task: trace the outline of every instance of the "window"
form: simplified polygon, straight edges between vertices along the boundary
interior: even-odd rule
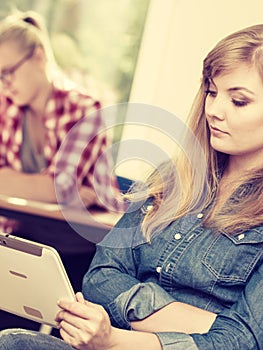
[[[150,0],[45,0],[1,0],[1,18],[10,12],[10,5],[22,11],[33,10],[39,13],[44,17],[50,36],[55,56],[58,63],[73,80],[82,84],[87,88],[91,95],[99,99],[104,106],[128,102],[135,68],[148,7]],[[121,129],[115,128],[114,139],[120,139]]]

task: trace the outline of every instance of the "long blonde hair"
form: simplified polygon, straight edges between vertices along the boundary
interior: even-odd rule
[[[218,187],[219,179],[228,161],[228,155],[213,150],[210,144],[210,133],[205,116],[204,107],[209,81],[223,72],[231,71],[241,63],[254,64],[263,79],[263,25],[255,25],[232,34],[221,40],[207,56],[203,63],[203,71],[201,85],[192,106],[188,121],[188,125],[190,132],[186,137],[186,141],[176,158],[164,164],[151,175],[147,182],[149,196],[153,198],[153,208],[146,215],[142,224],[143,233],[149,240],[153,233],[162,229],[176,219],[190,213],[196,213],[208,208],[203,224],[219,232],[235,233],[263,224],[263,169],[248,174],[239,181],[240,185],[236,192],[235,200],[228,200],[221,211],[211,219],[209,215],[209,205],[213,200]],[[191,159],[184,152],[190,146]],[[190,136],[192,131],[195,137]]]

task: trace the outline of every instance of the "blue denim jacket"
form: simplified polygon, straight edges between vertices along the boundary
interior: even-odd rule
[[[187,216],[175,221],[161,232],[154,235],[150,243],[146,241],[141,232],[141,222],[148,208],[146,203],[140,208],[133,205],[124,215],[117,224],[97,247],[97,251],[90,267],[83,281],[83,293],[88,300],[103,305],[109,314],[113,325],[130,330],[130,321],[140,320],[173,301],[181,301],[218,314],[212,327],[207,334],[157,333],[163,349],[168,350],[184,349],[217,350],[225,349],[230,350],[263,350],[263,226],[255,228],[237,235],[215,234],[202,226],[202,213]]]

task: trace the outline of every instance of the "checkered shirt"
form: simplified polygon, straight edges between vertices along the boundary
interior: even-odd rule
[[[86,185],[93,188],[97,196],[97,204],[111,210],[123,211],[124,205],[120,196],[113,168],[113,163],[103,120],[100,111],[100,102],[94,101],[91,97],[75,89],[63,89],[54,86],[52,95],[47,103],[43,119],[45,130],[45,143],[43,151],[47,166],[42,172],[54,177],[57,196],[59,202],[67,203],[72,199],[80,185]],[[11,167],[17,171],[23,171],[20,157],[20,150],[22,142],[22,120],[25,112],[3,96],[0,96],[0,167],[7,166]]]

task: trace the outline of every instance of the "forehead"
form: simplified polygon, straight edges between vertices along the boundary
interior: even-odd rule
[[[0,70],[1,68],[1,67],[5,67],[6,65],[10,65],[18,59],[21,55],[21,50],[18,43],[16,41],[12,40],[8,40],[0,44]]]
[[[235,68],[230,71],[224,73],[224,72],[214,77],[211,81],[212,85],[214,83],[216,86],[228,89],[235,87],[244,87],[248,89],[253,90],[263,89],[263,81],[257,69],[254,65],[249,65],[243,64],[236,68]]]

